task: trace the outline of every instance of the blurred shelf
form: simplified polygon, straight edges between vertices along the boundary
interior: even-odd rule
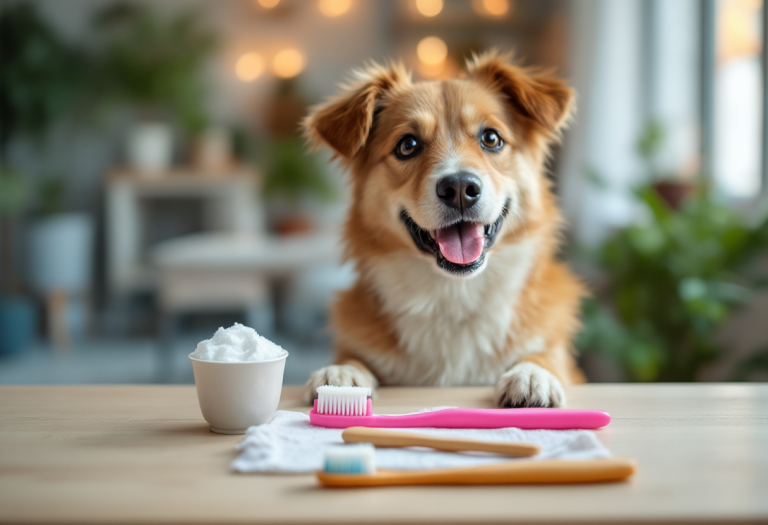
[[[224,188],[235,185],[255,187],[260,180],[261,175],[259,170],[249,166],[238,166],[225,171],[207,172],[192,168],[178,167],[166,172],[149,174],[139,173],[126,169],[115,169],[107,177],[105,183],[107,187],[126,186],[136,189],[144,194],[155,193],[166,195],[172,194],[185,195],[201,189],[208,190],[218,188]]]
[[[107,269],[109,290],[113,297],[134,292],[155,290],[157,285],[157,271],[148,262],[148,243],[144,232],[153,228],[151,215],[145,202],[152,199],[198,199],[202,204],[202,223],[204,231],[258,235],[263,234],[263,214],[256,196],[261,179],[259,170],[253,167],[240,165],[224,171],[206,171],[190,167],[178,166],[164,173],[148,174],[139,173],[123,168],[114,169],[105,177],[106,205],[106,231]]]

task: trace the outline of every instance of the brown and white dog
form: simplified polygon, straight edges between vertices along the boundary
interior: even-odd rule
[[[495,385],[495,401],[501,407],[565,405],[564,385],[582,380],[571,350],[571,339],[579,325],[577,315],[583,287],[556,258],[561,217],[544,171],[549,148],[569,114],[573,93],[561,80],[512,65],[507,56],[491,52],[468,61],[466,78],[414,83],[402,65],[373,65],[355,73],[355,80],[336,98],[313,109],[302,125],[311,144],[328,146],[351,172],[352,200],[345,227],[346,257],[355,263],[358,275],[355,285],[338,297],[331,316],[337,340],[335,364],[314,372],[307,384],[307,402],[314,398],[316,387],[327,384],[367,386],[390,385],[428,386]]]

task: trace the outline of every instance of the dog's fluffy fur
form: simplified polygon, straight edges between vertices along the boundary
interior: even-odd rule
[[[355,285],[336,299],[332,317],[337,340],[335,364],[314,372],[307,385],[307,401],[314,399],[316,387],[326,384],[376,387],[380,385],[495,385],[495,400],[499,406],[564,406],[564,386],[582,378],[572,356],[571,339],[578,327],[577,311],[583,287],[555,257],[562,220],[544,172],[549,149],[569,115],[573,93],[560,79],[512,65],[508,56],[493,52],[469,60],[466,78],[414,83],[402,65],[371,65],[355,73],[353,82],[343,87],[341,95],[313,109],[302,125],[311,144],[328,146],[351,172],[352,200],[345,227],[346,256],[355,263],[358,275]],[[446,264],[432,240],[433,253],[418,244],[415,235],[435,236],[435,231],[461,219],[451,218],[447,207],[436,195],[437,180],[458,172],[471,173],[482,181],[482,193],[470,219],[476,223],[501,225],[495,239],[486,238],[482,257],[467,268]],[[393,153],[400,139],[412,133],[422,144],[419,156],[402,161]],[[499,151],[488,151],[479,144],[479,135],[489,128],[497,130],[505,143]]]

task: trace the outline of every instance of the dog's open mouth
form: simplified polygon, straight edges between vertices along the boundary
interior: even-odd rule
[[[492,247],[495,242],[504,220],[508,212],[510,204],[507,200],[499,217],[493,223],[489,224],[467,221],[461,221],[439,229],[431,231],[424,229],[417,225],[405,210],[401,211],[400,216],[408,230],[417,248],[424,252],[435,256],[438,266],[447,271],[457,274],[470,274],[484,265],[486,251]]]

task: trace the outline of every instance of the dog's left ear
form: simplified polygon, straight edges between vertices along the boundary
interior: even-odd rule
[[[574,97],[573,91],[562,80],[547,74],[533,72],[511,64],[511,55],[504,55],[494,50],[485,54],[472,57],[467,64],[467,71],[469,77],[485,83],[492,89],[501,92],[512,107],[514,119],[523,119],[532,130],[549,137],[555,137],[570,114],[572,102]]]
[[[364,69],[353,72],[355,79],[354,83],[342,87],[342,94],[328,102],[312,108],[302,123],[305,136],[313,146],[325,145],[329,147],[338,155],[346,159],[351,159],[364,147],[371,130],[377,105],[391,90],[402,84],[410,84],[410,75],[402,64],[391,64],[385,67],[374,63]]]

